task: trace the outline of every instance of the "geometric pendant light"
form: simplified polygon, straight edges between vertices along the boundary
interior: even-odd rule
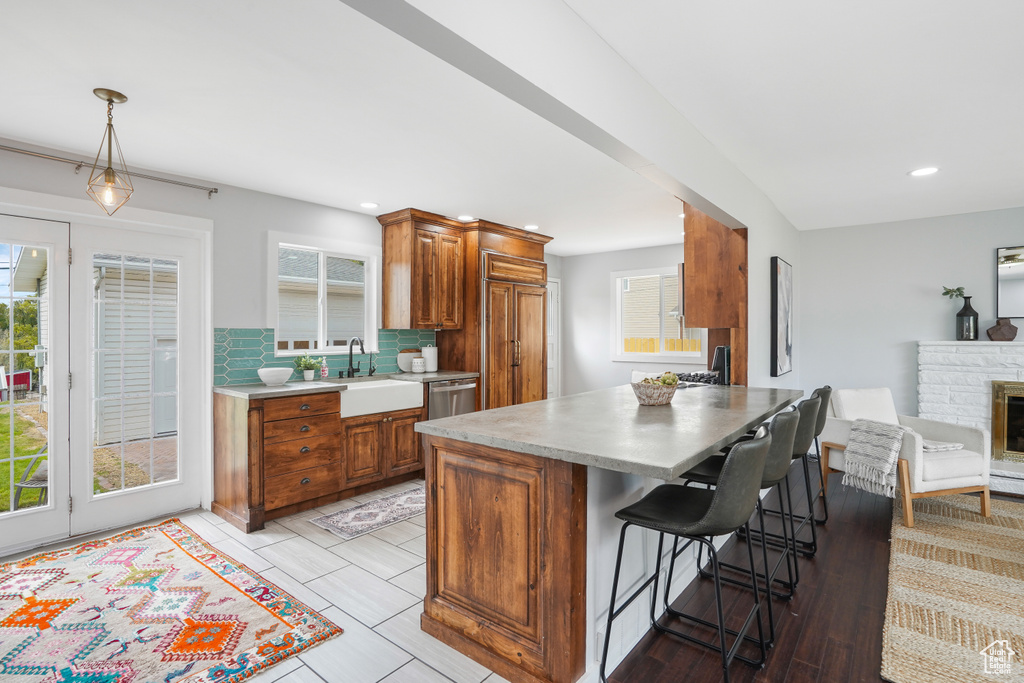
[[[127,202],[134,190],[112,122],[113,103],[125,103],[128,98],[119,92],[103,88],[98,88],[93,91],[96,96],[107,102],[107,122],[105,132],[89,178],[87,193],[110,216]]]

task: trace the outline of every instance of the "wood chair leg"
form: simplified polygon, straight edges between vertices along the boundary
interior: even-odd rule
[[[988,486],[985,486],[981,495],[981,513],[983,517],[991,517],[991,507],[990,490]]]
[[[899,486],[901,493],[903,512],[904,525],[909,528],[914,527],[914,523],[910,483],[909,468],[908,461],[904,459],[898,459],[898,472]]]

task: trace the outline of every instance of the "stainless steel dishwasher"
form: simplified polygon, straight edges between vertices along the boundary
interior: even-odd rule
[[[475,379],[461,379],[457,380],[429,382],[428,406],[428,419],[434,419],[467,413],[475,411],[476,385]]]

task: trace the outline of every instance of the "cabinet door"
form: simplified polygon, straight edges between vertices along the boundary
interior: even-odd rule
[[[437,233],[415,228],[413,237],[411,311],[411,323],[413,328],[434,329],[439,322],[438,307],[439,279],[438,274],[438,243],[441,236]]]
[[[392,476],[420,469],[424,466],[421,444],[419,436],[414,429],[414,425],[421,419],[422,411],[418,409],[413,410],[396,412],[385,418],[384,429],[388,436],[387,476]]]
[[[438,255],[438,297],[437,306],[439,327],[445,329],[458,329],[462,327],[463,287],[463,273],[464,269],[462,251],[462,237],[458,235],[440,234],[437,241]]]
[[[514,293],[515,299],[515,317],[516,365],[514,369],[514,399],[517,404],[545,399],[546,395],[546,325],[545,287],[516,285]]]
[[[513,295],[514,285],[502,282],[489,282],[486,284],[485,357],[486,363],[484,409],[503,407],[515,403],[512,389],[514,352],[515,348],[513,333],[514,300]]]
[[[384,478],[383,437],[382,417],[378,414],[364,417],[346,419],[342,421],[343,481],[344,488],[350,488]]]

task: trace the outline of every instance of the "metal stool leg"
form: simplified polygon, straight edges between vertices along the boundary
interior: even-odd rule
[[[817,498],[821,500],[823,512],[823,518],[814,517],[815,523],[823,525],[827,523],[829,516],[827,497],[824,493],[825,489],[824,483],[824,474],[821,468],[821,451],[819,438],[816,436],[814,441],[816,450],[816,460],[818,464],[817,471],[818,471],[819,489]]]

